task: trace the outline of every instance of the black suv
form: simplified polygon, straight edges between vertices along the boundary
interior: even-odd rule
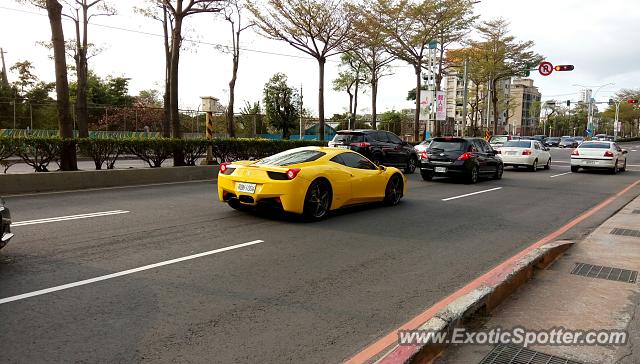
[[[488,176],[498,179],[502,178],[503,170],[504,166],[502,160],[497,156],[497,152],[492,148],[488,142],[480,138],[467,138],[446,137],[442,138],[434,138],[427,150],[421,153],[420,160],[420,169],[421,175],[424,180],[430,180],[435,176],[463,177],[468,183],[476,183],[481,176]]]
[[[347,148],[357,152],[365,156],[378,165],[392,166],[404,168],[405,173],[413,173],[417,167],[418,159],[417,153],[411,145],[401,140],[398,136],[391,132],[379,130],[372,130],[364,129],[362,130],[346,130],[338,131],[333,140],[328,143],[329,147]]]

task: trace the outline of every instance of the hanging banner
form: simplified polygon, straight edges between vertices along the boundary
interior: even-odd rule
[[[432,102],[431,98],[431,94],[432,92],[425,90],[421,90],[420,95],[420,115],[419,120],[422,121],[428,121],[429,119],[429,114],[430,106]]]
[[[446,95],[444,91],[437,91],[436,94],[436,120],[439,121],[445,121],[446,119]]]

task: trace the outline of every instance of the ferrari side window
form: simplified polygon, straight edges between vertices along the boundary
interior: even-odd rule
[[[373,170],[378,169],[372,162],[356,153],[350,152],[346,152],[339,155],[342,159],[347,167],[361,169]]]

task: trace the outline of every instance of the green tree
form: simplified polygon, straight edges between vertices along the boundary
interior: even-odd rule
[[[393,74],[389,65],[397,58],[385,50],[385,46],[386,36],[376,27],[371,24],[381,24],[384,14],[378,12],[381,8],[375,6],[371,0],[367,0],[363,5],[352,5],[352,12],[357,14],[353,24],[353,30],[358,36],[349,47],[351,52],[364,66],[368,72],[368,81],[371,93],[371,127],[376,130],[377,114],[377,98],[379,81],[382,77]]]
[[[14,65],[10,67],[10,70],[18,73],[18,80],[14,82],[14,86],[19,92],[19,97],[24,97],[25,93],[39,80],[32,72],[33,68],[34,68],[31,62],[26,60],[24,61],[15,63]]]
[[[483,68],[483,74],[488,75],[491,90],[497,90],[497,84],[500,80],[520,75],[526,70],[531,68],[542,61],[543,57],[532,50],[534,43],[533,41],[527,41],[521,42],[516,40],[514,36],[509,35],[509,23],[501,18],[483,22],[475,28],[480,34],[482,41],[478,42],[471,42],[473,48],[480,51],[480,56],[477,58],[479,66]],[[492,92],[491,97],[491,101],[493,108],[493,131],[495,135],[498,131],[498,126],[499,110],[498,105],[499,97],[497,92]]]
[[[274,128],[282,132],[283,139],[289,139],[291,132],[298,124],[300,104],[300,98],[296,90],[287,84],[287,76],[281,73],[276,73],[265,85],[263,93],[263,100],[266,113],[267,122]]]
[[[309,55],[317,60],[319,71],[318,111],[320,140],[324,140],[324,127],[325,123],[324,106],[324,69],[326,60],[330,57],[344,52],[343,44],[348,44],[350,39],[356,35],[352,30],[353,15],[342,0],[267,0],[267,6],[261,9],[253,3],[249,3],[249,9],[254,15],[257,26],[266,37],[286,42],[295,48]]]
[[[406,0],[377,0],[372,5],[372,12],[381,16],[369,18],[372,28],[377,29],[385,36],[385,47],[389,53],[411,65],[414,69],[416,80],[416,99],[420,100],[420,91],[422,82],[421,73],[427,57],[428,46],[435,38],[436,25],[441,21],[437,18],[437,0],[424,0],[417,2]],[[414,138],[418,141],[420,132],[419,127],[420,105],[416,102],[414,117]]]
[[[368,77],[367,69],[361,60],[349,52],[341,55],[341,63],[340,65],[343,70],[339,72],[338,77],[333,82],[333,89],[336,91],[345,91],[349,96],[349,112],[354,120],[357,116],[358,95],[359,95],[360,86]]]

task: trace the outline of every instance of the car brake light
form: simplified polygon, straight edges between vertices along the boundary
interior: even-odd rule
[[[604,155],[606,157],[613,157],[614,155],[611,151],[607,150]]]
[[[356,143],[353,143],[349,144],[352,146],[359,147],[368,147],[371,145],[367,142],[360,142]]]
[[[530,150],[524,150],[522,153],[522,155],[531,155],[532,153],[532,151]]]
[[[286,173],[288,179],[291,180],[295,178],[297,176],[301,169],[299,168],[291,168],[293,169],[289,169]]]
[[[472,154],[468,152],[466,152],[464,153],[458,157],[458,160],[465,161],[471,158]]]
[[[574,149],[572,153],[570,154],[573,156],[579,156],[579,154],[578,149]]]
[[[219,171],[222,173],[225,173],[227,169],[229,164],[231,164],[228,162],[225,162],[221,163],[219,167]]]
[[[428,155],[427,151],[422,151],[420,154],[420,159],[424,160],[428,159]]]

